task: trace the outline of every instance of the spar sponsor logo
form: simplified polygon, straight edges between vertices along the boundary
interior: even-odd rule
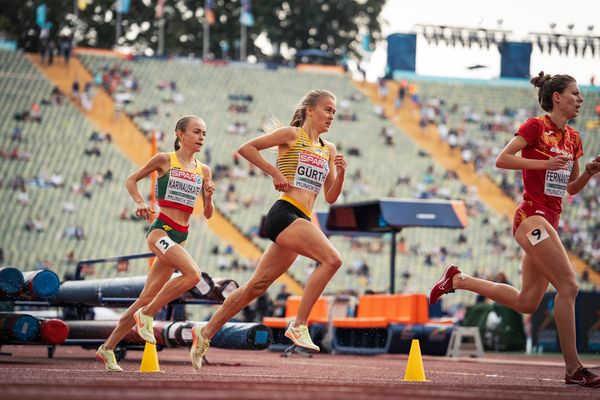
[[[299,162],[309,164],[312,166],[324,169],[329,167],[328,166],[328,161],[323,158],[308,152],[304,152],[299,154]]]
[[[179,179],[188,180],[186,181],[196,182],[196,174],[192,172],[190,172],[183,170],[177,169],[173,169],[171,172],[171,177]]]

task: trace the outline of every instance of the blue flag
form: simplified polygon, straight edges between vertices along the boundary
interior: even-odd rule
[[[46,15],[47,7],[45,3],[39,5],[36,9],[36,23],[39,27],[43,29],[46,25]]]
[[[124,14],[128,13],[130,8],[131,0],[117,0],[116,9],[117,7],[117,12]]]
[[[363,34],[361,42],[363,51],[368,52],[370,52],[371,51],[370,46],[370,34]]]
[[[251,0],[241,0],[242,10],[241,8],[240,22],[242,25],[249,26],[254,26],[254,17],[252,13],[252,7]]]

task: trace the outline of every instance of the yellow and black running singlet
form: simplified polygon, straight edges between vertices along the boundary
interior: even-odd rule
[[[298,138],[288,151],[278,158],[277,163],[277,168],[286,178],[292,186],[310,191],[316,194],[319,193],[329,173],[329,150],[323,141],[319,138],[320,145],[314,145],[302,127],[300,126]]]

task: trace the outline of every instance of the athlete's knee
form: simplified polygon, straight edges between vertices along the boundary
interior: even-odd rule
[[[527,302],[523,302],[518,305],[519,310],[518,311],[525,314],[532,314],[537,310],[539,306],[539,302],[529,301],[525,301]]]
[[[337,271],[341,266],[343,261],[342,260],[341,256],[337,250],[333,249],[332,250],[326,253],[323,258],[321,262],[322,265],[325,265],[335,271]]]
[[[194,271],[187,274],[187,276],[186,276],[189,283],[192,287],[197,285],[200,281],[202,279],[201,274],[196,268]]]
[[[558,293],[561,297],[564,296],[570,299],[575,299],[577,295],[579,290],[579,286],[575,279],[570,279],[564,282],[563,282],[556,288]]]

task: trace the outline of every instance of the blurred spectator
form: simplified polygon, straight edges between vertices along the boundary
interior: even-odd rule
[[[72,35],[70,31],[66,31],[60,36],[59,41],[59,46],[64,59],[65,64],[69,64],[71,56],[73,43],[73,39]]]
[[[77,77],[76,77],[72,84],[72,97],[75,102],[79,102],[80,98],[80,84]]]
[[[16,141],[20,143],[23,141],[23,136],[22,129],[19,127],[15,127],[11,135],[11,139],[12,141]]]
[[[33,102],[29,113],[29,119],[35,122],[41,123],[42,122],[41,109],[39,104],[35,102]]]
[[[52,91],[50,96],[50,100],[51,104],[56,106],[58,105],[62,105],[63,101],[63,94],[61,90],[56,86],[55,86]]]
[[[25,206],[29,205],[31,201],[28,193],[26,190],[22,190],[17,193],[17,197],[16,198],[19,205]]]
[[[286,309],[287,299],[291,294],[287,290],[287,285],[281,285],[278,293],[277,294],[273,303],[273,316],[278,317],[284,317]]]

